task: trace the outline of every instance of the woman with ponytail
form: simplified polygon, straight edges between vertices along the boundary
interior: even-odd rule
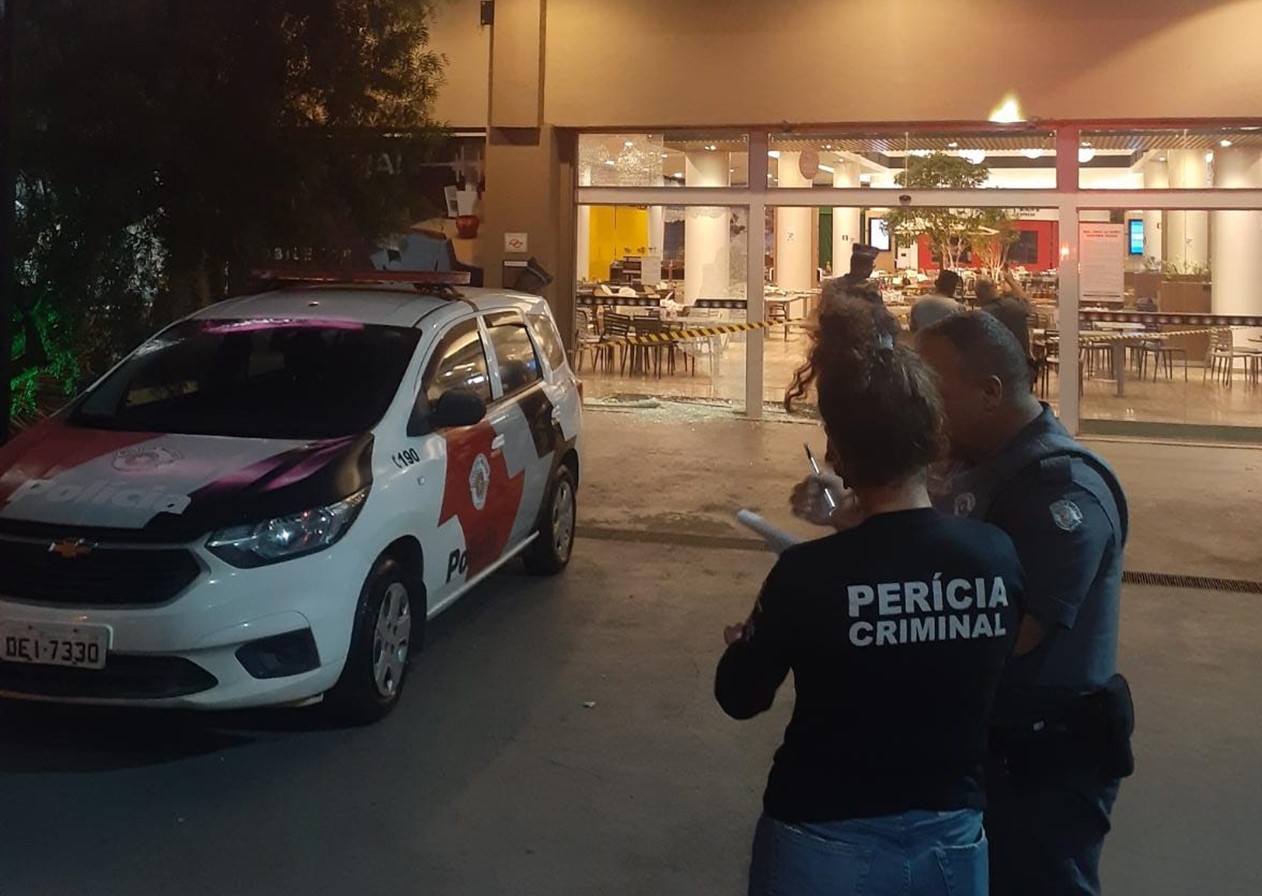
[[[849,528],[785,551],[770,574],[749,619],[724,631],[728,646],[716,672],[715,697],[729,716],[745,720],[769,709],[789,670],[793,670],[796,696],[793,714],[773,763],[754,840],[749,889],[751,896],[865,893],[875,896],[986,896],[987,847],[981,821],[984,804],[982,774],[991,701],[1016,632],[1024,581],[1008,536],[988,525],[941,516],[929,506],[927,470],[944,452],[944,413],[932,373],[913,351],[897,344],[879,307],[855,297],[825,303],[812,336],[811,349],[785,400],[790,407],[814,392],[828,438],[828,454]]]

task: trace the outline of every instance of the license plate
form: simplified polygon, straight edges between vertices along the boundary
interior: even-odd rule
[[[104,669],[110,638],[110,629],[104,626],[8,622],[0,624],[0,661],[19,663],[97,669]]]

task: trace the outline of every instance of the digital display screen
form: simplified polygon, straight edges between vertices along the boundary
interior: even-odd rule
[[[1137,218],[1133,218],[1128,221],[1129,231],[1128,250],[1130,255],[1143,255],[1145,250],[1144,220]]]
[[[871,218],[868,222],[869,235],[868,243],[881,251],[891,251],[891,240],[887,223],[884,218]]]

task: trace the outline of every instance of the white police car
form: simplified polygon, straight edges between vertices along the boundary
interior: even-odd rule
[[[533,573],[556,573],[567,565],[574,541],[582,401],[548,306],[538,297],[491,290],[451,291],[452,275],[376,273],[350,282],[297,283],[213,306],[158,333],[60,413],[0,448],[0,695],[38,700],[219,709],[304,702],[320,696],[346,720],[372,720],[394,707],[428,619],[518,553]]]

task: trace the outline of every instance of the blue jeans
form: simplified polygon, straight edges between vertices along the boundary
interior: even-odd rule
[[[763,816],[758,823],[754,839],[749,888],[750,896],[925,896],[988,896],[988,851],[980,811],[962,810],[949,812],[911,811],[901,814],[824,823],[788,824]]]

